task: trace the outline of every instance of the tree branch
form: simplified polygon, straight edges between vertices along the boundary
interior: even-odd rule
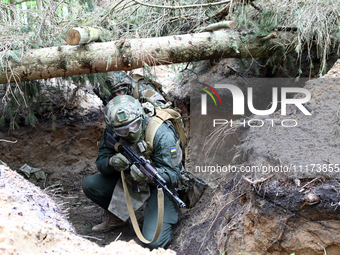
[[[254,4],[252,0],[250,3],[250,4],[252,7],[260,12],[262,12],[262,9],[255,5],[255,2]]]
[[[233,29],[237,26],[236,25],[234,21],[224,21],[222,22],[214,23],[204,28],[204,31],[212,31],[221,29],[225,28],[229,28]]]
[[[4,139],[0,139],[0,142],[15,143],[17,143],[17,140],[13,141],[6,140]]]
[[[259,39],[261,41],[265,41],[275,38],[279,37],[278,36],[276,32],[272,32],[272,33],[266,36]]]
[[[109,10],[107,14],[106,13],[102,19],[101,19],[100,23],[102,23],[107,17],[110,13],[112,13],[113,10],[125,0],[122,0],[116,4]]]
[[[68,30],[66,34],[65,39],[66,43],[70,45],[75,45],[86,44],[91,42],[98,41],[101,32],[100,29],[98,29],[90,27],[76,27]]]
[[[23,3],[26,2],[33,1],[31,0],[22,0],[20,1],[14,1],[14,3],[12,4],[18,5]]]
[[[203,23],[205,21],[207,21],[211,19],[212,18],[216,18],[220,20],[224,18],[229,12],[229,8],[230,4],[227,4],[226,6],[221,9],[211,17],[205,18],[207,19],[202,20],[191,29],[188,33],[190,33]]]
[[[158,8],[175,9],[191,8],[202,7],[208,7],[216,5],[220,5],[223,4],[228,3],[232,0],[228,0],[219,2],[203,4],[192,5],[176,6],[168,6],[154,5],[141,2],[137,0],[133,0],[135,3],[146,6],[151,7]]]

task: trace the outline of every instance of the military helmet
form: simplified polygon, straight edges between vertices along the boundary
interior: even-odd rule
[[[142,123],[145,116],[143,109],[141,105],[138,100],[131,96],[127,95],[115,96],[105,107],[105,120],[107,124],[112,130],[116,135],[127,138],[128,141],[134,142],[139,139],[142,129]]]
[[[113,95],[116,94],[114,93],[120,90],[124,90],[124,95],[132,93],[131,92],[133,80],[133,79],[127,75],[124,71],[118,71],[114,72],[111,72],[111,73],[107,75],[107,78],[105,82],[108,87],[112,96]]]

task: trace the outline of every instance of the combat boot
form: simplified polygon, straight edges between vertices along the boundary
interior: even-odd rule
[[[127,223],[123,221],[109,211],[107,210],[105,210],[106,218],[103,222],[97,225],[92,228],[92,231],[101,232],[106,232],[111,230],[115,228],[115,227],[119,227],[124,225]]]

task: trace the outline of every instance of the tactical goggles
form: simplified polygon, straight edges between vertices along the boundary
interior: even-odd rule
[[[116,94],[114,96],[122,95],[126,95],[127,93],[127,88],[125,87],[119,87],[113,91],[112,90],[112,94]],[[118,93],[118,92],[122,91],[124,92],[122,93]]]
[[[117,127],[113,128],[113,131],[119,136],[124,137],[128,136],[130,132],[135,133],[138,131],[142,123],[142,120],[140,116],[139,118],[138,118],[127,125],[119,127]]]

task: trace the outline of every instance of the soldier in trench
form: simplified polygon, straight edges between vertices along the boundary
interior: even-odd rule
[[[108,231],[125,224],[129,216],[125,202],[125,196],[122,190],[120,171],[124,171],[130,167],[130,174],[127,175],[127,180],[128,186],[133,180],[138,182],[142,192],[134,197],[134,193],[130,194],[134,202],[134,211],[142,206],[145,201],[147,202],[145,212],[142,233],[144,237],[148,240],[152,239],[156,230],[158,209],[157,204],[157,190],[155,186],[151,184],[143,173],[134,165],[130,165],[129,161],[121,154],[109,149],[105,144],[105,136],[103,135],[101,139],[99,150],[96,162],[99,173],[85,178],[82,183],[84,192],[88,198],[104,209],[108,217],[104,222],[93,227],[93,231]],[[181,155],[178,136],[174,127],[170,122],[164,121],[157,130],[154,136],[153,143],[153,150],[151,151],[145,140],[145,134],[149,119],[146,115],[139,101],[131,96],[124,95],[114,97],[105,108],[105,119],[107,124],[105,132],[109,132],[119,138],[118,142],[125,144],[131,147],[134,151],[148,159],[158,172],[164,179],[169,188],[176,188],[181,177],[180,172],[182,168],[181,159],[178,155]],[[178,217],[177,207],[166,193],[164,196],[164,216],[162,229],[159,238],[153,243],[146,245],[151,249],[159,247],[166,248],[170,243],[173,238],[172,226],[177,223]]]
[[[166,100],[162,94],[158,91],[149,83],[144,79],[144,77],[136,74],[132,76],[127,75],[124,71],[111,72],[111,73],[107,75],[107,78],[105,82],[111,93],[110,98],[111,99],[119,95],[130,95],[137,99],[142,103],[151,103],[154,107],[158,107],[165,108],[171,105],[171,102]]]

